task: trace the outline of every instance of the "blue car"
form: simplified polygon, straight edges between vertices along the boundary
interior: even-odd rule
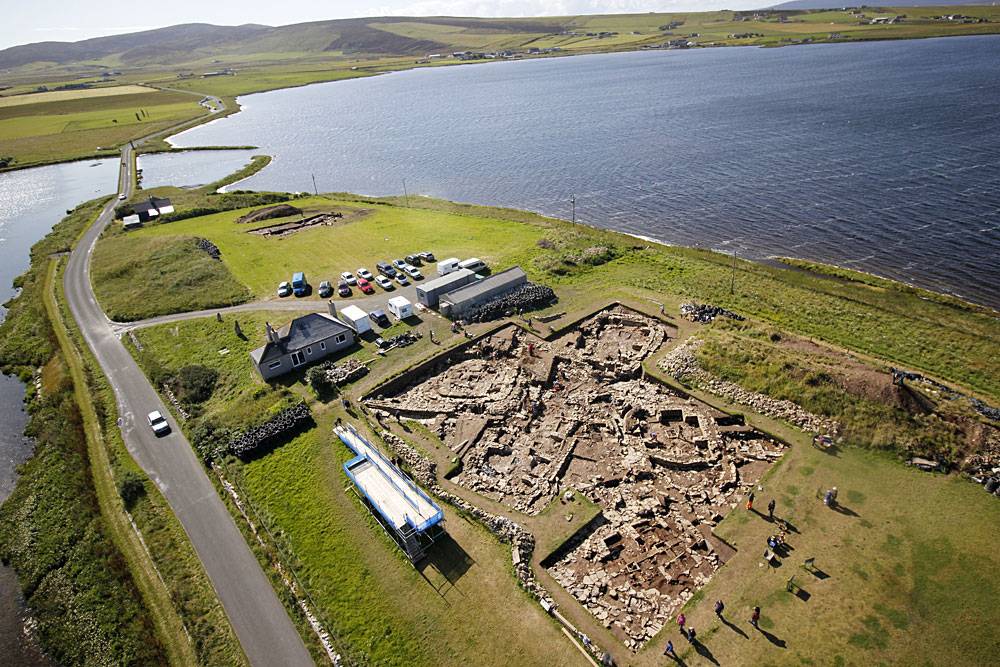
[[[305,276],[303,272],[297,272],[293,275],[292,282],[292,287],[293,291],[296,296],[301,296],[306,293],[308,286]]]

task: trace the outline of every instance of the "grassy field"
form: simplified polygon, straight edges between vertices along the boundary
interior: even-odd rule
[[[114,150],[123,143],[174,125],[182,121],[207,115],[207,110],[200,106],[196,97],[183,93],[154,91],[136,86],[126,86],[124,94],[97,96],[93,95],[41,100],[30,104],[0,105],[0,156],[14,158],[18,167],[91,155],[101,149]],[[99,91],[58,91],[69,93],[83,93]]]

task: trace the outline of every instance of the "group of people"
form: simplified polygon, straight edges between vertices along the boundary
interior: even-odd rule
[[[677,622],[681,635],[685,637],[689,642],[693,644],[696,638],[696,632],[693,627],[686,627],[686,618],[683,613],[679,613],[677,617]],[[760,606],[753,606],[749,623],[759,630]],[[723,620],[722,616],[725,606],[722,600],[717,600],[715,604],[715,612],[718,619]],[[676,655],[672,641],[668,639],[664,654],[676,657]]]

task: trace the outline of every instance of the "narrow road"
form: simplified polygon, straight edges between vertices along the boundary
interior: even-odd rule
[[[199,557],[251,664],[258,667],[315,665],[284,607],[209,479],[206,472],[154,389],[113,331],[93,292],[89,270],[92,253],[101,232],[112,219],[117,200],[111,200],[71,253],[64,276],[63,287],[69,308],[91,350],[113,389],[122,423],[122,434],[129,452],[158,487],[180,521]],[[155,409],[168,416],[172,430],[165,437],[156,437],[147,424],[145,415]],[[131,195],[132,165],[131,146],[122,148],[121,192]]]

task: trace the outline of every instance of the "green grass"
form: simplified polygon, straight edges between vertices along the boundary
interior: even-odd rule
[[[132,241],[123,231],[103,240],[93,255],[92,273],[96,296],[110,319],[124,321],[137,320],[187,309],[203,309],[233,305],[247,300],[250,296],[248,290],[238,282],[221,262],[212,258],[197,246],[197,237],[190,235],[176,235]]]

